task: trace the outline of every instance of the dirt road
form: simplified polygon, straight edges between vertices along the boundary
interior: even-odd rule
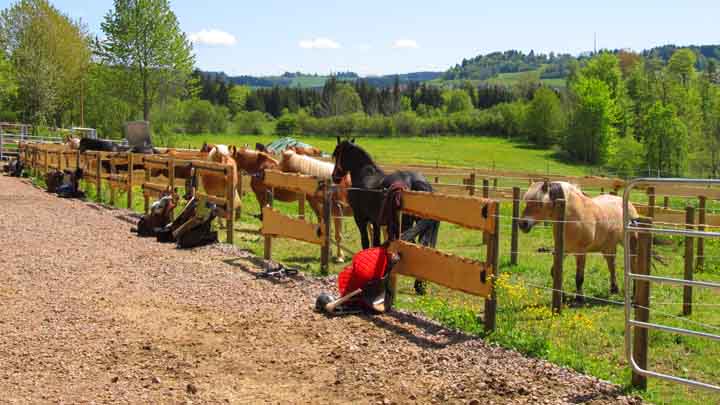
[[[255,278],[257,260],[244,251],[224,245],[185,251],[131,235],[127,211],[105,209],[86,202],[63,200],[30,186],[27,181],[1,176],[0,185],[0,403],[375,403],[466,403],[489,404],[528,403],[629,403],[612,385],[457,334],[409,314],[395,314],[378,317],[327,318],[310,310],[317,294],[332,289],[332,282],[301,277],[278,282]]]

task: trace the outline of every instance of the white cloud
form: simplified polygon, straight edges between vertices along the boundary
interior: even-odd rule
[[[340,44],[328,38],[316,38],[309,40],[302,40],[299,42],[299,46],[304,49],[337,49],[341,47]]]
[[[237,41],[236,37],[229,33],[214,29],[203,29],[201,31],[189,34],[189,38],[192,43],[200,45],[215,46],[221,46],[228,47],[236,44]]]
[[[399,40],[395,40],[393,44],[393,48],[400,49],[415,49],[419,48],[419,47],[418,43],[414,40],[410,39],[397,39]]]

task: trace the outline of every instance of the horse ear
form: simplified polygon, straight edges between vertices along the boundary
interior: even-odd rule
[[[355,142],[355,138],[352,138],[350,142],[354,144]]]
[[[235,145],[231,145],[229,148],[229,150],[231,154],[231,156],[235,156],[236,152],[237,154],[237,149]]]
[[[206,152],[208,147],[207,142],[204,142],[200,150],[200,152]]]
[[[336,136],[338,146],[341,142],[341,140],[339,136]]]
[[[554,202],[559,199],[563,199],[565,198],[563,189],[561,184],[557,183],[551,183],[549,187],[549,196],[551,201]]]
[[[549,181],[545,180],[542,185],[541,190],[543,193],[547,193],[549,189],[550,184]]]

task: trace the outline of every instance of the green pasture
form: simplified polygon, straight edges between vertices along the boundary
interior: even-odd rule
[[[568,175],[582,175],[597,172],[597,168],[586,166],[569,164],[557,158],[557,151],[534,148],[518,142],[498,137],[479,137],[445,136],[443,137],[395,137],[391,138],[371,137],[357,137],[356,142],[369,152],[379,163],[393,163],[420,164],[464,167],[489,168]],[[254,147],[257,142],[266,144],[278,139],[278,135],[202,135],[186,135],[178,138],[174,145],[180,148],[198,148],[205,142],[240,146],[247,145]],[[331,154],[337,141],[334,137],[293,136],[298,140],[320,148],[324,153]]]
[[[500,277],[497,281],[498,301],[497,332],[484,336],[482,320],[483,299],[430,285],[426,296],[415,296],[410,279],[401,277],[398,307],[435,319],[448,327],[481,336],[494,343],[619,384],[629,391],[630,374],[624,355],[624,314],[622,305],[624,288],[622,248],[617,256],[620,294],[609,294],[609,274],[603,257],[592,255],[588,257],[585,275],[584,294],[593,298],[580,307],[571,307],[575,283],[574,257],[568,255],[564,262],[564,289],[568,292],[567,305],[561,315],[552,314],[549,308],[551,300],[552,233],[551,227],[540,225],[529,234],[520,234],[519,265],[510,266],[511,202],[502,202],[501,207]],[[498,169],[545,171],[555,174],[579,175],[593,172],[592,168],[569,165],[555,159],[551,151],[531,149],[504,139],[492,138],[441,137],[437,138],[363,138],[356,140],[382,163],[418,163],[487,168],[494,162]],[[651,369],[716,383],[720,380],[720,345],[712,341],[651,331],[649,354]],[[720,332],[720,296],[717,292],[695,289],[693,316],[681,317],[682,288],[653,286],[651,296],[651,321],[715,333]],[[720,396],[650,378],[648,391],[635,393],[656,404],[699,404],[720,403]],[[273,239],[273,259],[316,276],[320,275],[320,247],[284,239]],[[438,248],[447,252],[472,258],[484,259],[485,253],[481,233],[446,224],[441,224]],[[235,244],[263,256],[263,238],[260,234],[259,207],[254,195],[250,191],[242,197],[243,216],[236,222]],[[668,263],[653,267],[652,274],[681,277],[683,272],[684,239],[678,238],[655,247]],[[277,137],[265,136],[200,135],[183,137],[176,146],[200,146],[204,141],[238,145],[270,142]],[[706,244],[706,264],[703,271],[696,272],[695,279],[720,281],[720,241],[708,240]],[[359,235],[352,218],[344,218],[343,244],[354,250],[360,250]],[[304,141],[330,152],[335,144],[334,138],[302,137]],[[297,215],[297,203],[276,203],[275,207],[290,215]],[[671,206],[677,209],[697,202],[691,200],[671,199]],[[512,179],[503,179],[498,187],[527,186]],[[133,209],[142,211],[142,193],[137,190]],[[332,262],[331,273],[339,273],[349,260],[345,264]],[[126,207],[126,196],[118,192],[119,207]],[[720,203],[709,202],[709,211],[720,211]],[[308,220],[317,221],[308,204],[306,208]],[[89,199],[95,199],[94,187],[87,187]],[[645,202],[645,196],[636,194],[632,201]],[[109,201],[108,189],[104,186],[103,201]],[[584,190],[596,195],[600,190]],[[441,179],[453,183],[459,179]],[[220,228],[221,239],[226,231]]]

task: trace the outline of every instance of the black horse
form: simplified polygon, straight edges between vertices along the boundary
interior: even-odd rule
[[[379,223],[385,197],[385,191],[399,183],[415,191],[433,192],[432,186],[421,173],[409,171],[397,171],[388,175],[376,165],[369,154],[354,143],[354,139],[350,141],[341,141],[338,136],[338,143],[333,153],[335,164],[332,177],[334,183],[339,184],[342,178],[349,172],[352,180],[352,187],[348,192],[348,199],[353,211],[354,218],[360,232],[363,250],[369,248],[370,244],[367,228],[368,223],[373,225],[372,246],[381,246]],[[432,220],[424,220],[408,215],[402,215],[402,229],[407,231],[401,237],[406,240],[412,240],[418,237],[423,245],[435,247],[439,228],[439,222]],[[416,291],[421,294],[425,291],[421,282],[416,281],[415,286]]]

